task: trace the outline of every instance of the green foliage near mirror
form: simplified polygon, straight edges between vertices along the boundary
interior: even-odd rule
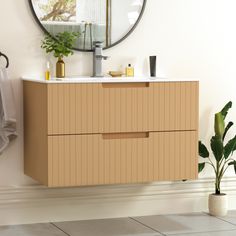
[[[232,156],[236,148],[236,135],[225,144],[225,138],[229,129],[233,126],[233,122],[229,121],[225,127],[225,120],[227,116],[229,110],[232,106],[232,102],[228,102],[221,111],[215,114],[215,121],[214,125],[215,131],[215,135],[211,138],[210,143],[211,148],[215,161],[213,161],[207,148],[200,140],[199,143],[199,156],[203,157],[205,162],[199,163],[198,169],[200,173],[205,167],[207,163],[214,169],[215,177],[215,194],[221,194],[221,189],[220,187],[222,179],[226,171],[230,166],[234,166],[235,174],[236,172],[236,160],[234,160]]]
[[[78,37],[80,37],[81,34],[78,32],[60,32],[53,37],[50,35],[46,34],[43,40],[42,41],[41,48],[45,50],[47,54],[48,53],[53,53],[54,57],[59,58],[63,58],[64,56],[66,57],[70,55],[73,55],[73,49],[72,49]]]

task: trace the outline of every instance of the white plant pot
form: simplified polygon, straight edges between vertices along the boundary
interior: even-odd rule
[[[208,202],[209,210],[210,215],[215,216],[223,216],[227,215],[228,209],[228,198],[226,194],[222,194],[218,195],[214,194],[211,194],[210,193]]]

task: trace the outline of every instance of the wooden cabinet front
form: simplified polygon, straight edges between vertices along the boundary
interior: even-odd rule
[[[48,185],[53,187],[72,186],[97,185],[102,184],[117,184],[138,183],[167,180],[195,179],[197,176],[197,144],[197,131],[177,132],[153,132],[147,133],[119,134],[103,135],[99,134],[95,135],[82,135],[52,136],[48,137],[48,146],[49,144],[48,155],[49,162],[48,171]]]
[[[198,82],[163,82],[159,83],[135,83],[79,84],[48,84],[48,135],[84,134],[132,132],[155,131],[197,130],[198,124],[198,110],[195,108],[198,107]]]
[[[166,180],[172,180],[193,179],[197,178],[198,110],[198,82],[165,82],[143,83],[94,83],[84,84],[58,83],[52,84],[24,81],[24,145],[25,155],[24,159],[25,173],[45,185],[53,187],[79,186],[105,184],[139,183]]]

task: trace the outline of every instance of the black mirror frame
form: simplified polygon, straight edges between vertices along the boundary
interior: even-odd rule
[[[132,27],[128,33],[119,40],[107,47],[102,48],[105,50],[113,47],[117,45],[126,39],[135,29],[139,23],[144,13],[146,6],[147,0],[143,0],[143,5],[139,16],[136,22],[133,27]],[[34,9],[33,5],[32,0],[28,0],[31,11],[35,20],[38,24],[44,33],[51,35],[50,34],[43,26],[37,16],[34,10]],[[94,50],[86,50],[75,48],[73,48],[74,50],[84,52],[91,52]]]

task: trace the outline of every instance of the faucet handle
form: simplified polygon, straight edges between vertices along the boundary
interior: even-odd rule
[[[107,60],[111,57],[108,56],[103,56],[103,60]]]
[[[98,55],[94,56],[99,59],[101,59],[106,60],[110,58],[109,56]]]
[[[94,41],[93,44],[94,47],[102,48],[103,44],[103,42],[99,41]]]

